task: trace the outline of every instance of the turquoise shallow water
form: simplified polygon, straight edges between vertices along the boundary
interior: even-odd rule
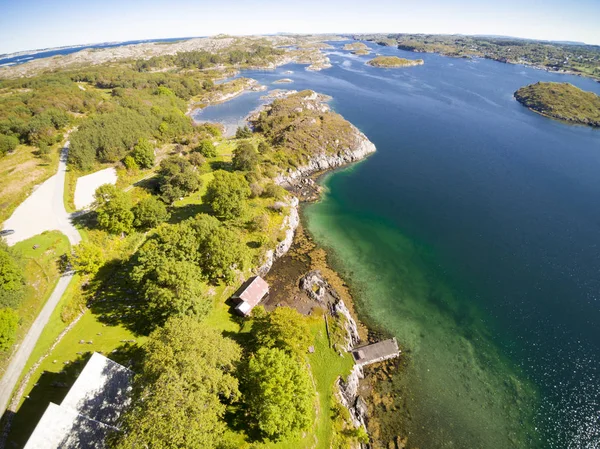
[[[342,272],[355,291],[362,315],[374,324],[396,335],[407,352],[409,364],[403,376],[409,413],[403,421],[411,445],[423,448],[512,448],[595,449],[600,447],[600,239],[600,131],[567,125],[534,114],[517,103],[511,95],[518,87],[541,80],[566,81],[600,94],[600,84],[585,79],[482,60],[454,59],[424,54],[425,65],[401,70],[383,70],[364,65],[367,58],[348,54],[338,48],[329,54],[334,67],[314,74],[292,64],[272,72],[244,72],[275,89],[271,82],[284,77],[293,78],[293,89],[309,88],[333,96],[332,106],[362,130],[377,145],[377,153],[353,167],[328,175],[322,181],[328,190],[322,201],[303,210],[311,234],[331,252],[333,265]],[[205,112],[213,120],[236,122],[261,101],[258,97],[244,96]],[[416,54],[375,46],[377,52],[414,58]]]

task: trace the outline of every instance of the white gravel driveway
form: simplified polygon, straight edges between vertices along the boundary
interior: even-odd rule
[[[97,188],[105,184],[116,184],[117,180],[117,173],[115,168],[109,168],[78,178],[76,186],[74,201],[77,210],[88,208],[94,202],[94,194]]]
[[[38,187],[34,191],[24,202],[20,204],[9,219],[4,222],[3,229],[15,230],[14,234],[4,237],[8,245],[13,245],[21,241],[28,239],[45,231],[57,230],[66,235],[72,245],[79,243],[81,238],[79,233],[72,223],[70,215],[66,212],[63,200],[68,149],[69,141],[62,150],[57,173]]]

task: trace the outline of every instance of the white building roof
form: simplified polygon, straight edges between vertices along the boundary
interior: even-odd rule
[[[115,428],[119,415],[128,404],[131,387],[132,371],[98,353],[94,353],[60,405],[50,403],[26,445],[24,449],[105,449],[104,440],[109,431]]]

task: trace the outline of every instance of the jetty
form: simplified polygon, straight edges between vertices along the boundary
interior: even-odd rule
[[[392,338],[393,339],[384,340],[376,343],[355,348],[351,351],[356,365],[360,366],[364,366],[390,359],[399,357],[400,351],[396,339]]]

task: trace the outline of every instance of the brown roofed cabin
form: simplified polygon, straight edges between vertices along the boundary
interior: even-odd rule
[[[232,297],[232,301],[237,304],[235,308],[236,312],[244,316],[249,315],[251,311],[269,292],[269,285],[259,276],[255,276],[248,279]]]

